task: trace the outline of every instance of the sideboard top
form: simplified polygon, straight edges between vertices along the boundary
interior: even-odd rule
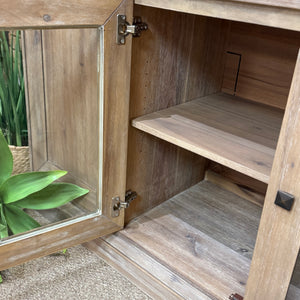
[[[171,10],[201,15],[211,17],[219,18],[256,24],[293,30],[300,31],[300,0],[229,0],[163,0],[135,0],[135,4],[154,7]]]

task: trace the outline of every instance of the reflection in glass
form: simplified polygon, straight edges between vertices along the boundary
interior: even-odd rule
[[[68,220],[100,211],[100,194],[99,137],[100,128],[99,115],[98,67],[99,33],[98,29],[65,29],[63,30],[27,30],[20,35],[16,32],[8,32],[2,33],[2,47],[7,42],[7,48],[12,56],[12,61],[18,65],[14,69],[18,70],[17,80],[13,79],[12,87],[20,89],[15,93],[24,94],[21,107],[20,120],[26,125],[22,127],[20,137],[12,137],[1,118],[1,128],[9,141],[22,141],[16,146],[23,146],[28,135],[29,147],[24,148],[27,152],[27,157],[20,162],[17,161],[17,154],[14,160],[15,172],[66,170],[68,174],[58,180],[76,185],[89,190],[88,194],[55,209],[37,210],[24,209],[27,213],[42,225],[56,224],[62,221]],[[26,169],[18,170],[25,160]],[[6,97],[0,94],[1,104]],[[2,69],[1,74],[7,77]],[[14,124],[17,129],[20,125]],[[1,62],[5,59],[1,56]],[[13,117],[13,122],[17,119]]]

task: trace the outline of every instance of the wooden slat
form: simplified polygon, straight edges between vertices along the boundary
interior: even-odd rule
[[[232,292],[243,294],[249,270],[251,254],[254,246],[261,208],[207,181],[203,181],[184,192],[176,196],[131,222],[125,229],[116,234],[104,238],[105,242],[150,274],[155,280],[159,280],[179,295],[184,299],[227,299]]]
[[[25,85],[26,93],[26,101],[29,143],[31,151],[31,165],[33,170],[39,169],[47,160],[46,126],[45,113],[44,77],[43,68],[42,39],[42,32],[37,30],[33,31],[28,30],[23,32],[22,38],[23,38],[23,49],[24,72],[26,81]]]
[[[130,222],[124,230],[109,236],[84,244],[89,248],[113,265],[122,273],[129,276],[133,282],[156,299],[173,299],[175,294],[182,299],[228,299],[229,294],[237,292],[243,295],[250,265],[250,261],[254,247],[260,216],[261,208],[210,182],[204,181],[165,202],[156,208]],[[295,285],[291,285],[286,300],[292,300],[298,299],[299,291],[299,285],[296,279]],[[149,291],[149,287],[154,288]]]
[[[28,1],[12,0],[11,1],[3,0],[1,1],[0,22],[0,28],[24,28],[67,27],[97,27],[105,23],[105,22],[119,6],[122,0],[103,0],[99,1],[95,0],[55,0],[51,1],[43,0],[32,0]]]
[[[300,16],[300,9],[290,9],[288,4],[283,7],[264,5],[260,5],[256,3],[252,3],[249,1],[235,1],[203,0],[192,0],[188,1],[176,0],[168,0],[164,1],[158,0],[135,0],[135,3],[141,5],[166,9],[170,10],[179,11],[206,16],[238,21],[275,27],[300,31],[300,24],[299,20]]]
[[[230,191],[235,194],[247,200],[260,206],[261,207],[263,207],[264,199],[264,195],[258,193],[252,190],[245,186],[240,186],[236,184],[224,177],[220,175],[209,170],[207,170],[205,175],[205,179],[225,189]]]
[[[99,144],[98,139],[100,127],[99,118],[100,109],[99,108],[97,58],[98,54],[97,51],[99,43],[99,29],[59,29],[57,30],[44,30],[42,35],[43,43],[43,48],[45,95],[45,109],[44,113],[46,121],[47,147],[48,160],[61,169],[66,170],[73,176],[86,183],[96,190],[99,182]],[[31,138],[38,140],[34,146],[38,147],[41,143],[40,136],[36,135]],[[41,115],[36,115],[37,120]]]
[[[285,114],[276,152],[269,185],[266,197],[254,254],[246,292],[246,299],[284,299],[286,295],[300,246],[300,167],[300,141],[299,137],[300,127],[300,54],[299,53]],[[287,211],[274,204],[274,202],[278,189],[287,192],[295,196],[295,202],[291,211]]]
[[[224,66],[224,59],[223,54],[229,22],[181,13],[167,11],[136,5],[134,14],[142,17],[150,29],[144,32],[142,37],[133,41],[130,105],[130,119],[149,113],[199,97],[220,91],[222,84],[222,70]],[[127,188],[138,191],[138,197],[126,211],[126,222],[158,204],[198,182],[203,178],[206,160],[194,154],[158,139],[152,137],[131,127],[129,131],[128,158]]]
[[[134,251],[134,247],[130,247],[131,245],[125,240],[117,238],[118,249],[112,245],[113,243],[100,238],[86,243],[83,245],[101,257],[125,276],[131,281],[135,283],[138,287],[154,299],[159,299],[163,300],[168,299],[172,300],[175,299],[183,299],[165,284],[153,276],[153,274],[148,273],[146,265],[149,259],[146,254],[142,254],[137,251]],[[150,263],[150,267],[153,271],[158,265],[154,260]],[[169,274],[170,282],[172,281],[172,276],[177,276],[166,269],[165,271]],[[131,255],[122,249],[132,248]],[[160,265],[157,269],[162,275],[162,269]],[[142,258],[144,260],[144,264],[140,264]],[[111,241],[111,237],[107,239]],[[206,298],[200,298],[204,300]]]
[[[271,169],[281,122],[282,114],[280,111],[272,109],[223,94],[217,94],[202,98],[177,106],[134,119],[131,124],[137,128],[176,145],[205,157],[229,167],[249,176],[267,183],[268,182]]]
[[[245,188],[251,190],[260,194],[261,195],[265,196],[267,188],[267,184],[240,173],[234,170],[211,161],[209,163],[208,169],[213,171],[215,173],[219,174],[223,177],[227,178],[229,180],[233,183],[237,185],[242,189]]]
[[[122,228],[104,216],[100,216],[82,222],[70,225],[51,231],[46,234],[39,234],[35,236],[27,238],[21,241],[11,242],[0,246],[1,259],[0,262],[0,270],[4,270],[16,265],[21,264],[29,260],[50,254],[71,246],[79,244],[95,238],[104,235],[114,232]]]
[[[262,5],[275,6],[292,8],[296,9],[300,9],[300,1],[298,0],[232,0],[230,1],[236,2],[249,3],[253,3]]]
[[[117,14],[122,14],[127,16],[128,20],[131,20],[133,15],[133,4],[132,0],[125,0],[122,4],[103,28],[104,34],[103,40],[104,46],[104,66],[103,91],[104,102],[103,111],[103,121],[104,125],[103,140],[103,178],[102,193],[103,213],[107,216],[111,217],[112,205],[111,198],[119,196],[122,201],[125,201],[127,162],[128,141],[129,107],[130,91],[129,89],[131,76],[130,72],[132,49],[132,36],[126,36],[126,44],[121,46],[116,43],[115,35],[117,26]],[[124,226],[124,210],[121,210],[120,217],[112,219],[121,226]],[[100,85],[100,94],[102,88]]]
[[[283,109],[285,109],[299,47],[300,47],[300,32],[289,31],[278,29],[252,25],[243,23],[232,22],[226,50],[232,52],[237,53],[241,55],[241,59],[236,88],[235,95],[251,100],[266,104]],[[225,70],[222,91],[229,92],[229,88],[234,86],[236,79],[233,75],[237,73],[238,69],[238,63],[232,59],[234,55],[227,55],[227,62]]]

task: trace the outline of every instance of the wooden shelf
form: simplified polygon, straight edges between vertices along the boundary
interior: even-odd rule
[[[156,112],[137,118],[132,121],[132,125],[137,128],[150,134],[224,165],[263,182],[268,183],[280,129],[283,116],[282,111],[226,94],[221,93],[208,96],[160,111]]]
[[[179,194],[129,223],[124,230],[104,238],[89,243],[86,245],[112,264],[147,292],[155,299],[227,299],[231,293],[244,294],[261,214],[261,208],[229,191],[208,181],[203,181]],[[300,294],[299,285],[299,278],[294,278],[287,299],[298,299]]]

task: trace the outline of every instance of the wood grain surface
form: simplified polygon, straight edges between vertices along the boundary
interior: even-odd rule
[[[232,22],[228,36],[227,52],[239,54],[241,58],[239,66],[238,61],[238,55],[227,54],[226,66],[224,76],[222,91],[265,104],[283,109],[285,109],[290,88],[298,52],[300,45],[300,32],[272,28],[253,25],[244,23]],[[236,90],[231,89],[236,84]]]
[[[203,181],[134,220],[123,230],[118,233],[104,238],[104,243],[100,241],[93,245],[96,253],[101,252],[104,257],[108,256],[117,264],[119,269],[124,268],[124,264],[119,262],[119,258],[114,258],[111,252],[115,249],[129,260],[132,268],[139,268],[150,275],[135,279],[135,283],[146,280],[147,276],[152,276],[154,281],[158,280],[176,293],[182,299],[226,299],[233,292],[244,293],[245,286],[250,265],[250,259],[254,246],[261,210],[258,206],[231,193],[207,181]]]
[[[60,28],[65,27],[98,27],[105,23],[122,2],[122,0],[103,0],[99,1],[93,0],[55,0],[51,1],[43,0],[32,0],[28,1],[12,0],[11,1],[1,0],[0,23],[0,28],[39,28],[56,27]]]
[[[300,130],[300,55],[299,53],[285,114],[276,152],[269,185],[266,197],[253,258],[247,287],[245,299],[285,299],[285,298],[298,254],[300,245],[300,187],[299,183],[300,179],[300,156],[299,158],[300,140],[298,137]],[[287,192],[295,196],[295,202],[290,212],[274,204],[274,201],[278,190]]]
[[[42,166],[68,169],[75,180],[84,181],[95,189],[94,203],[102,202],[102,216],[92,216],[88,219],[69,225],[65,224],[59,228],[50,228],[42,232],[38,230],[29,236],[24,236],[19,240],[1,241],[0,250],[0,269],[5,269],[24,262],[95,238],[118,230],[124,226],[124,215],[123,211],[118,218],[111,218],[112,197],[119,195],[123,201],[125,197],[128,119],[129,99],[129,89],[124,92],[124,88],[129,86],[130,78],[131,38],[127,39],[126,46],[118,46],[115,41],[116,21],[116,14],[102,29],[102,40],[98,29],[91,29],[55,30],[42,33],[42,41],[40,35],[29,35],[24,44],[33,43],[34,54],[39,59],[43,56],[43,76],[38,76],[36,81],[44,81],[45,92],[45,105],[30,111],[31,116],[30,121],[36,120],[43,114],[42,120],[46,122],[46,140],[41,141],[46,144],[47,152],[47,160]],[[126,14],[131,18],[133,5],[131,1],[125,1],[115,13]],[[27,51],[25,69],[34,70],[34,59],[29,59]],[[38,61],[36,69],[40,72],[41,62]],[[101,172],[103,177],[103,187],[99,181]],[[31,105],[39,105],[44,103],[42,100]],[[34,80],[33,74],[26,82]],[[119,64],[114,64],[117,59]],[[105,117],[101,115],[101,109]],[[103,155],[102,165],[100,162]],[[79,46],[74,47],[74,43]]]
[[[42,37],[42,32],[39,30],[28,30],[23,32],[22,38],[23,44],[23,65],[25,77],[26,105],[28,128],[28,136],[30,149],[32,170],[38,170],[47,160],[46,126],[45,111],[44,75],[43,64]]]
[[[223,51],[229,22],[167,11],[136,5],[134,14],[142,16],[144,21],[148,24],[149,29],[142,34],[141,38],[133,40],[130,113],[130,119],[188,101],[194,98],[217,92],[221,90],[224,64],[224,58]],[[126,211],[126,220],[129,220],[203,179],[206,160],[194,154],[163,141],[152,137],[130,126],[129,133],[128,156],[127,187],[138,192],[139,196]]]
[[[112,264],[123,274],[127,276],[143,290],[156,299],[227,299],[231,293],[244,294],[258,227],[261,211],[260,207],[242,198],[227,190],[228,186],[220,187],[208,181],[203,181],[167,201],[150,211],[130,222],[126,228],[118,233],[84,244],[90,249]],[[286,300],[294,300],[299,298],[300,292],[299,278],[293,278]]]
[[[41,233],[31,237],[26,238],[17,242],[12,242],[0,245],[1,260],[0,261],[0,270],[4,270],[16,265],[21,264],[29,260],[50,254],[75,245],[97,238],[97,237],[111,233],[122,228],[104,216],[100,216],[91,219],[63,227],[58,229],[52,230],[46,233]]]
[[[134,119],[131,124],[137,128],[176,145],[229,167],[249,176],[267,183],[269,179],[282,118],[282,112],[263,106],[224,94],[215,94],[210,96],[205,97]]]
[[[135,3],[141,5],[189,13],[218,18],[256,24],[294,30],[300,31],[300,25],[299,21],[300,13],[298,2],[292,1],[273,1],[269,3],[271,5],[259,5],[261,4],[266,4],[267,0],[263,3],[259,0],[251,1],[232,1],[224,0],[226,1],[212,0],[192,0],[188,1],[176,0],[168,0],[164,1],[158,0],[135,0]],[[280,6],[277,6],[278,2]]]

